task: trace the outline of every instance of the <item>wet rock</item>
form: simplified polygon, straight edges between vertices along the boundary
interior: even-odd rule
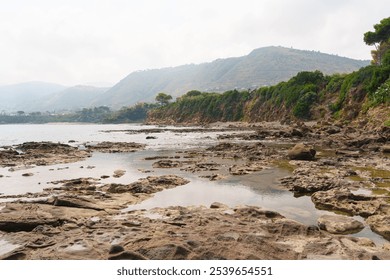
[[[125,175],[126,171],[124,170],[115,170],[113,176],[115,178],[119,178]]]
[[[151,165],[155,168],[177,168],[182,166],[182,163],[180,161],[166,160],[161,160],[156,162]]]
[[[248,164],[244,166],[240,166],[234,165],[230,167],[229,168],[229,173],[232,175],[242,175],[249,174],[260,171],[263,169],[263,166],[262,166],[258,164],[254,163],[252,164]]]
[[[203,162],[199,163],[194,164],[196,165],[191,165],[186,167],[180,170],[182,170],[189,171],[194,173],[195,172],[211,171],[215,171],[219,170],[220,164],[219,164],[212,162]]]
[[[0,166],[16,166],[25,165],[23,166],[34,165],[43,166],[51,164],[68,163],[78,161],[90,156],[90,152],[80,150],[76,147],[74,147],[64,144],[48,142],[28,142],[0,151]]]
[[[390,216],[388,215],[374,215],[369,217],[366,221],[369,225],[372,231],[373,231],[384,237],[386,239],[390,241]]]
[[[53,205],[56,206],[71,207],[89,209],[100,211],[104,210],[104,209],[100,207],[90,200],[89,199],[81,198],[67,197],[61,196],[63,197],[56,197],[54,200]]]
[[[363,223],[360,222],[352,218],[345,216],[337,215],[322,215],[318,220],[318,225],[320,229],[325,230],[331,233],[338,234],[345,234],[356,233],[362,230],[364,227]]]
[[[288,151],[288,157],[293,160],[313,160],[316,154],[316,151],[308,146],[302,143],[298,143],[300,144],[296,144],[292,149]]]
[[[265,210],[258,207],[250,206],[252,207],[240,207],[235,209],[235,213],[240,215],[243,216],[247,216],[255,218],[260,218],[264,219],[264,218],[268,219],[279,218],[283,218],[285,217],[275,211]]]
[[[224,204],[219,202],[215,202],[211,204],[210,207],[212,209],[227,208],[228,208],[227,205]]]
[[[88,150],[100,152],[105,153],[111,153],[130,152],[134,152],[139,150],[144,149],[145,145],[132,142],[109,142],[105,141],[99,143],[95,145],[91,145],[87,144],[85,146]]]
[[[341,211],[354,215],[359,215],[365,217],[373,215],[378,209],[383,201],[383,200],[377,197],[373,197],[362,195],[357,195],[353,194],[350,190],[346,189],[332,189],[327,191],[319,191],[315,193],[311,196],[312,201],[314,202],[317,208],[327,209]]]
[[[122,193],[126,192],[135,193],[145,193],[149,194],[161,191],[167,189],[182,185],[187,184],[189,181],[175,175],[165,175],[163,176],[150,176],[146,178],[142,178],[135,182],[128,185],[116,184],[111,184],[105,187],[107,190],[107,192],[114,193]]]

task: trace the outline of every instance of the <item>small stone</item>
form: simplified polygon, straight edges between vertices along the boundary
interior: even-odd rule
[[[114,173],[113,177],[115,178],[119,178],[123,176],[126,172],[125,170],[115,170]]]

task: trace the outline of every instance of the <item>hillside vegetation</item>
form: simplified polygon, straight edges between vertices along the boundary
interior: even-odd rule
[[[353,120],[371,108],[382,106],[387,108],[390,104],[390,66],[369,66],[347,75],[336,74],[329,77],[318,71],[312,72],[301,72],[286,82],[282,82],[274,86],[260,88],[253,91],[245,91],[231,90],[222,94],[202,92],[196,95],[184,95],[175,102],[149,112],[148,122],[183,123],[205,123],[219,121],[246,121],[250,122],[263,121],[270,121],[290,119],[310,120],[323,118],[327,116],[348,121]]]
[[[250,122],[284,120],[294,119],[301,120],[309,120],[331,118],[349,122],[361,117],[366,121],[377,121],[390,125],[390,112],[389,108],[390,102],[390,19],[383,19],[380,24],[374,26],[376,31],[365,33],[365,42],[370,45],[377,44],[376,51],[372,51],[373,59],[372,64],[349,74],[339,74],[327,75],[319,71],[303,71],[285,82],[281,82],[273,86],[261,87],[255,90],[230,90],[221,94],[196,91],[191,91],[179,98],[175,102],[153,110],[149,112],[148,121],[158,123],[205,123],[219,121],[246,121]],[[375,114],[369,113],[376,109]]]

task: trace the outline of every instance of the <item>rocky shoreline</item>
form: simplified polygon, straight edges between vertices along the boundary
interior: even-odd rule
[[[170,207],[147,210],[123,211],[127,206],[145,201],[157,192],[187,184],[188,180],[177,175],[145,176],[135,181],[123,184],[102,182],[100,178],[79,178],[52,182],[55,186],[38,193],[11,196],[1,195],[0,199],[9,199],[0,204],[0,239],[9,244],[9,249],[4,252],[0,249],[0,259],[390,259],[390,243],[378,245],[368,238],[353,237],[348,234],[360,231],[366,224],[375,232],[390,241],[390,159],[389,150],[390,128],[384,127],[369,132],[350,126],[324,122],[316,124],[241,123],[208,125],[204,128],[187,128],[181,133],[206,132],[219,132],[218,142],[211,147],[176,150],[174,156],[153,156],[144,159],[151,162],[153,169],[178,170],[194,174],[214,181],[258,172],[276,166],[290,170],[292,174],[280,180],[280,187],[293,192],[295,196],[309,195],[317,208],[329,210],[342,215],[323,215],[316,225],[305,225],[287,218],[271,209],[249,206],[228,207],[216,201],[208,207]],[[0,166],[15,169],[25,166],[37,166],[76,162],[91,156],[93,152],[108,153],[123,153],[134,152],[145,148],[145,144],[106,142],[78,147],[65,144],[45,142],[28,142],[20,145],[0,148]],[[143,129],[140,133],[161,133],[165,128],[151,130]],[[132,135],[137,131],[123,131]],[[117,176],[123,176],[119,169]]]

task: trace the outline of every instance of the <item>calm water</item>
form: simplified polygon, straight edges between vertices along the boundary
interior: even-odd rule
[[[48,141],[66,143],[70,140],[77,141],[71,145],[79,146],[87,142],[94,143],[104,141],[121,142],[128,141],[148,144],[146,150],[133,153],[105,154],[101,153],[94,153],[92,157],[75,163],[31,167],[23,170],[11,171],[7,168],[0,168],[0,193],[7,195],[13,195],[31,192],[40,192],[45,188],[54,186],[49,182],[59,180],[86,177],[100,178],[104,174],[111,178],[102,179],[100,183],[131,183],[140,178],[152,175],[175,174],[190,180],[189,184],[157,193],[151,198],[138,205],[131,205],[123,211],[138,209],[151,209],[155,207],[201,205],[208,206],[214,202],[220,202],[233,207],[239,205],[253,205],[277,211],[289,218],[296,220],[308,225],[315,224],[318,217],[329,212],[317,210],[308,196],[295,198],[291,192],[277,188],[279,179],[290,174],[285,170],[274,167],[254,174],[242,176],[236,176],[228,180],[210,181],[178,169],[152,169],[152,161],[145,161],[144,157],[157,156],[168,156],[175,155],[175,151],[200,147],[206,147],[217,143],[217,136],[222,133],[212,132],[182,133],[174,132],[128,134],[123,130],[136,130],[157,127],[130,124],[112,125],[80,124],[45,124],[43,125],[0,125],[0,146],[12,145],[30,141]],[[367,228],[354,236],[365,236],[372,239],[378,244],[386,242]],[[118,169],[126,170],[125,175],[119,179],[111,176]],[[35,175],[23,178],[22,173],[30,172]],[[152,173],[144,174],[139,170],[152,170]],[[157,137],[157,139],[146,140],[147,135]],[[116,132],[106,133],[108,129]],[[0,202],[7,200],[0,198]]]

